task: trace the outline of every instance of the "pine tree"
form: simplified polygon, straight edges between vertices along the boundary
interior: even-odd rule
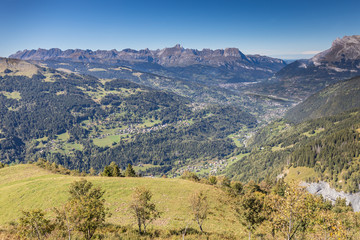
[[[129,163],[125,171],[125,177],[136,177],[136,173],[131,164]]]

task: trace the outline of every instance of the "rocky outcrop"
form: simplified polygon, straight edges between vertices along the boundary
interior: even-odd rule
[[[350,202],[355,212],[359,212],[360,210],[360,193],[351,194],[343,192],[339,192],[332,188],[330,186],[328,183],[321,181],[317,183],[304,183],[301,185],[305,186],[310,193],[318,195],[322,195],[324,198],[329,200],[333,202],[335,202],[337,198],[345,198],[348,204]]]
[[[325,51],[314,56],[310,61],[316,64],[321,64],[326,62],[331,63],[345,61],[349,61],[360,60],[360,35],[354,35],[352,36],[344,36],[342,39],[338,38],[333,42],[331,48]]]

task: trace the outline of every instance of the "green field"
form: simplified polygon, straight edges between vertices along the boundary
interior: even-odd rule
[[[93,139],[93,143],[98,146],[101,147],[111,146],[114,142],[117,143],[120,141],[120,135],[111,135],[107,136],[101,139],[99,138],[95,138]]]
[[[142,164],[142,166],[133,166],[133,167],[136,172],[141,171],[145,171],[150,168],[156,167],[160,167],[159,165],[147,164]]]
[[[57,139],[61,141],[65,141],[69,139],[70,137],[69,133],[67,132],[64,133],[59,135],[57,135]]]
[[[227,137],[231,139],[232,139],[236,146],[238,147],[242,147],[244,146],[239,140],[240,136],[233,134],[232,134]]]
[[[246,236],[246,232],[241,226],[235,218],[229,206],[224,204],[226,197],[223,191],[212,186],[185,180],[177,179],[149,178],[114,178],[93,176],[95,177],[84,177],[96,186],[100,186],[106,191],[105,195],[106,203],[112,213],[111,217],[106,222],[124,226],[130,224],[135,226],[134,222],[127,210],[131,199],[131,195],[135,187],[144,186],[150,189],[153,193],[153,199],[161,213],[161,218],[152,223],[153,229],[180,229],[185,227],[187,223],[191,218],[188,201],[191,194],[196,190],[201,190],[205,192],[208,197],[210,209],[209,219],[204,224],[204,231],[211,233],[223,233],[232,234],[238,237],[242,237]],[[54,207],[59,206],[67,200],[68,196],[67,190],[70,183],[83,177],[68,176],[51,173],[34,165],[14,165],[16,166],[6,167],[0,170],[0,226],[18,219],[22,210],[27,209],[40,208],[49,211]],[[193,222],[189,227],[197,229],[197,225]]]
[[[303,167],[297,167],[295,168],[291,167],[288,171],[286,176],[285,179],[286,182],[295,181],[295,182],[306,181],[307,179],[315,177],[316,179],[318,176],[318,175],[313,168]]]
[[[322,132],[326,129],[322,128],[318,128],[320,129],[316,129],[316,130],[303,133],[303,135],[307,136],[308,137],[316,136],[317,134]]]
[[[21,99],[21,95],[20,92],[16,91],[11,92],[1,91],[0,90],[0,94],[2,94],[6,97],[10,99],[14,99],[19,100]]]

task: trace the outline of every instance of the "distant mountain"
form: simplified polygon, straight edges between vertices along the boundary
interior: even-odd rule
[[[322,117],[335,115],[351,109],[360,107],[360,77],[356,77],[349,80],[344,81],[331,85],[317,93],[313,95],[308,98],[303,102],[291,109],[286,113],[285,118],[290,120],[292,122],[298,123],[305,120],[318,118]]]
[[[287,65],[283,60],[257,55],[244,55],[238,48],[230,48],[213,50],[207,49],[200,50],[192,49],[185,49],[178,44],[174,47],[155,50],[144,49],[139,51],[130,49],[125,49],[121,51],[113,50],[99,50],[95,51],[89,50],[71,49],[63,51],[59,49],[55,48],[47,50],[43,49],[33,50],[24,50],[10,56],[10,58],[15,58],[25,60],[29,60],[46,61],[50,60],[79,62],[92,63],[100,63],[110,65],[118,64],[136,66],[140,66],[139,70],[157,73],[158,67],[155,65],[159,65],[169,70],[168,74],[181,72],[177,76],[181,76],[187,78],[196,78],[194,74],[200,74],[204,72],[204,66],[209,67],[206,71],[220,76],[224,74],[221,70],[231,72],[232,76],[228,78],[230,82],[239,82],[266,79]],[[152,63],[144,68],[143,63]]]
[[[333,80],[352,77],[360,74],[360,35],[355,35],[353,36],[346,36],[341,39],[336,39],[333,43],[330,49],[324,51],[316,55],[312,58],[308,60],[298,60],[279,71],[276,75],[278,78],[285,79],[290,79],[294,77],[303,77],[301,78],[311,77],[315,79],[320,78],[328,77]]]
[[[355,35],[353,36],[346,36],[341,39],[336,39],[332,44],[331,48],[318,54],[309,60],[298,60],[288,65],[276,73],[275,77],[266,83],[255,86],[259,91],[292,98],[303,99],[333,83],[356,76],[360,75],[360,35]]]

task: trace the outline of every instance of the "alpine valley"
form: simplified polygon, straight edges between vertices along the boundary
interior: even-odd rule
[[[109,170],[109,176],[127,167],[127,175],[131,165],[139,176],[158,177],[154,180],[138,179],[126,182],[106,182],[94,176],[88,178],[110,188],[119,185],[126,188],[148,181],[149,187],[164,195],[171,192],[171,196],[188,195],[191,189],[200,188],[217,198],[212,198],[211,203],[222,202],[213,209],[211,223],[216,232],[212,239],[242,239],[248,229],[250,238],[255,227],[243,224],[245,231],[233,233],[233,238],[217,229],[222,217],[232,219],[228,212],[230,208],[220,189],[199,183],[190,183],[177,178],[181,177],[204,183],[228,187],[227,193],[235,195],[241,192],[254,193],[287,195],[283,183],[300,182],[314,193],[328,192],[323,196],[334,202],[338,213],[344,212],[349,201],[356,212],[360,210],[360,100],[360,36],[354,35],[336,39],[330,48],[309,59],[300,59],[288,64],[284,60],[258,55],[246,55],[236,48],[216,49],[186,49],[179,45],[169,48],[154,50],[87,50],[75,49],[61,50],[57,48],[19,51],[0,61],[0,166],[11,165],[0,171],[0,177],[5,183],[2,189],[7,192],[7,184],[15,184],[18,192],[26,191],[16,182],[7,182],[13,170],[24,181],[32,187],[34,179],[42,179],[47,182],[60,178],[56,173],[49,173],[33,165],[25,164],[36,162],[41,167],[48,169],[62,165],[69,175],[83,174],[100,175]],[[175,228],[185,221],[173,206],[168,201],[164,206],[172,211],[165,211],[166,216],[176,220],[158,224],[168,224]],[[117,209],[114,217],[110,219],[113,224],[120,220],[127,224],[130,219],[120,217]],[[258,239],[279,239],[273,231],[270,235],[258,234]],[[285,239],[324,239],[297,234],[302,230],[296,229],[297,238]],[[349,226],[348,232],[355,240],[360,233]],[[169,236],[185,236],[188,226],[179,233],[169,233]],[[110,208],[115,209],[117,199],[111,199]],[[53,181],[54,186],[63,187],[57,179]],[[147,239],[173,239],[169,238],[156,238],[155,233]],[[6,220],[12,220],[13,213],[7,213]],[[301,222],[299,229],[306,228],[308,223]],[[223,229],[232,229],[227,222]],[[347,198],[342,203],[338,196]],[[68,175],[65,181],[76,177]],[[174,179],[170,182],[160,176]],[[321,207],[332,209],[331,204]],[[127,193],[126,202],[130,199]]]
[[[5,163],[30,161],[42,157],[72,169],[87,171],[92,167],[99,172],[112,161],[123,167],[130,163],[136,166],[144,166],[144,174],[169,174],[175,177],[187,168],[203,175],[237,171],[236,176],[253,172],[236,167],[245,159],[251,158],[253,148],[266,140],[261,136],[261,142],[257,140],[263,131],[279,121],[287,121],[284,128],[300,129],[294,124],[303,124],[304,120],[331,116],[359,107],[359,78],[348,79],[360,73],[360,36],[348,36],[335,40],[331,48],[308,60],[299,60],[287,65],[283,60],[257,55],[244,55],[239,49],[233,48],[210,50],[185,49],[179,45],[159,50],[134,50],[130,49],[105,51],[45,49],[19,51],[6,59],[1,59],[1,143],[1,159]],[[249,169],[257,169],[259,165],[271,162],[270,166],[263,166],[269,174],[276,173],[282,169],[286,161],[282,160],[277,164],[271,163],[276,156],[268,157],[257,158],[258,163]],[[272,155],[291,150],[276,136],[279,147]],[[302,136],[312,140],[312,135],[307,136],[299,134],[296,141]],[[295,149],[298,145],[290,143],[291,149]],[[289,108],[284,120],[279,120]],[[297,105],[313,93],[315,94],[302,103]]]

